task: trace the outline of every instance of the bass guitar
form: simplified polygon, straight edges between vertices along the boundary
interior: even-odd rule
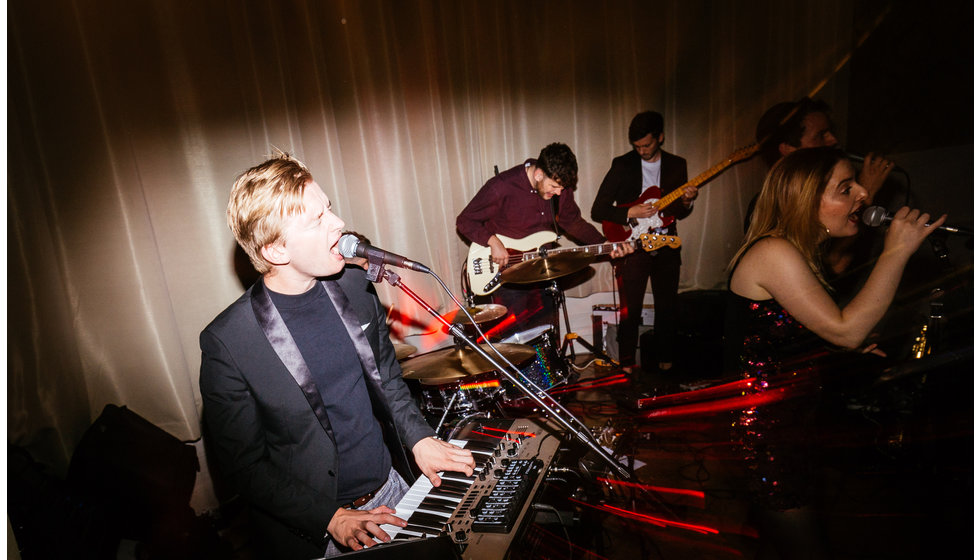
[[[546,249],[544,246],[557,240],[557,235],[551,231],[541,231],[519,239],[514,239],[501,235],[497,236],[509,251],[508,263],[501,268],[492,261],[490,248],[475,243],[471,244],[466,261],[466,271],[471,289],[475,295],[486,295],[496,290],[503,282],[502,273],[508,268],[523,262],[557,255],[561,253],[580,253],[596,256],[612,253],[616,247],[625,243],[632,243],[635,248],[649,252],[667,246],[675,249],[681,245],[679,236],[641,234],[634,240],[565,248]]]
[[[690,186],[700,188],[703,184],[735,163],[749,159],[760,150],[760,144],[753,144],[742,148],[732,153],[728,157],[664,196],[658,186],[652,186],[646,189],[640,197],[634,201],[618,206],[627,208],[641,204],[651,204],[656,211],[653,215],[647,218],[630,218],[627,225],[606,221],[602,221],[602,229],[605,236],[611,241],[631,241],[637,239],[639,235],[648,234],[653,232],[660,228],[669,226],[675,220],[674,216],[662,214],[663,210],[683,196],[685,189]]]

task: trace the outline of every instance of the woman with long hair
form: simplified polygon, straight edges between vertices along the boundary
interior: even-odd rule
[[[739,373],[749,381],[745,407],[733,423],[733,436],[747,467],[749,495],[760,534],[760,554],[773,552],[779,557],[821,557],[822,546],[808,507],[813,489],[812,431],[819,385],[814,363],[828,344],[845,349],[860,349],[868,335],[885,313],[894,296],[907,262],[925,238],[944,222],[944,216],[929,225],[929,215],[906,207],[896,212],[885,237],[883,250],[865,283],[855,297],[842,308],[834,301],[823,271],[821,251],[829,240],[858,235],[860,219],[868,193],[855,179],[854,169],[843,152],[830,148],[800,149],[782,158],[768,173],[744,242],[730,265],[727,339]]]

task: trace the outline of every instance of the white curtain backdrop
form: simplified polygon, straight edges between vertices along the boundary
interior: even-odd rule
[[[455,216],[493,172],[518,164],[552,141],[567,142],[578,156],[581,177],[575,196],[586,215],[612,158],[630,149],[625,130],[634,113],[651,108],[665,113],[667,150],[685,157],[692,177],[753,141],[758,117],[775,102],[798,99],[829,77],[817,95],[832,104],[843,136],[850,68],[833,69],[854,45],[851,1],[539,1],[115,0],[15,0],[8,3],[8,316],[7,397],[8,442],[27,447],[36,458],[62,473],[80,436],[107,403],[123,404],[185,441],[200,439],[199,331],[242,292],[247,281],[224,217],[228,193],[236,176],[280,148],[304,160],[349,227],[367,236],[377,245],[429,265],[459,294],[459,272],[467,247],[455,231]],[[731,168],[704,187],[692,216],[679,225],[684,247],[681,290],[719,288],[738,243],[746,204],[761,185],[762,163],[754,160]],[[432,322],[409,298],[384,285],[380,297],[393,306],[393,331],[401,336],[426,332]],[[448,312],[450,300],[432,279],[406,270],[401,278],[427,301]],[[612,289],[608,264],[595,264],[596,275],[565,293],[573,297]],[[440,342],[419,337],[424,348]]]

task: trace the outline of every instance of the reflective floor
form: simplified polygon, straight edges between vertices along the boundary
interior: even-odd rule
[[[749,505],[743,461],[731,440],[732,409],[738,401],[738,380],[706,377],[680,365],[670,373],[636,371],[631,377],[580,354],[574,358],[578,368],[550,392],[587,427],[594,438],[624,470],[635,472],[634,482],[624,482],[607,460],[569,437],[554,458],[522,535],[497,557],[527,558],[628,559],[820,558],[861,559],[960,558],[972,549],[973,481],[972,352],[937,357],[839,384],[830,378],[823,388],[814,482],[812,507],[793,519],[779,519],[775,529]],[[479,403],[469,413],[446,413],[445,426],[460,425],[483,416],[531,417],[537,413],[514,398],[503,398],[502,408]],[[253,558],[243,524],[222,531],[238,558]],[[781,541],[788,541],[790,550],[777,554]]]
[[[590,484],[559,482],[541,498],[558,510],[571,510],[581,516],[581,522],[570,526],[546,522],[541,514],[527,535],[527,558],[747,558],[808,557],[875,559],[957,557],[972,548],[973,475],[972,458],[972,359],[954,359],[935,360],[916,370],[891,370],[885,381],[880,376],[852,385],[853,391],[824,387],[816,459],[812,507],[787,526],[763,523],[747,498],[744,466],[730,438],[732,396],[737,393],[737,380],[706,379],[691,371],[645,373],[624,379],[619,371],[592,366],[581,372],[584,379],[593,377],[599,388],[562,394],[568,409],[585,421],[621,461],[632,461],[639,486],[605,482],[611,468],[587,454],[578,466],[588,465],[593,492],[580,490]],[[775,552],[784,536],[791,544],[782,557]]]

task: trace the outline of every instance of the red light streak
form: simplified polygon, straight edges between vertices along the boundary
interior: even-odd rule
[[[514,435],[526,437],[537,437],[534,433],[516,431],[512,431],[504,429],[487,426],[482,426],[479,433],[492,437],[498,437],[502,438]],[[486,433],[486,431],[490,431],[502,433],[500,436],[493,434]]]
[[[642,417],[648,419],[688,416],[702,414],[746,409],[769,404],[794,396],[794,391],[790,391],[789,388],[779,388],[760,393],[702,403],[675,406],[665,409],[656,410],[643,414]]]
[[[489,381],[481,381],[462,384],[459,387],[460,390],[469,390],[476,389],[493,388],[501,386],[499,380],[491,380]]]
[[[571,392],[583,391],[620,384],[629,382],[623,374],[594,380],[588,380],[560,387],[553,388],[546,391],[550,394],[561,394]]]
[[[640,400],[640,406],[668,406],[684,402],[714,398],[727,394],[732,395],[738,394],[752,387],[756,380],[753,376],[752,378],[742,379],[736,381],[695,390],[663,395]]]
[[[763,391],[745,394],[746,391],[750,391],[757,382],[755,377],[717,387],[711,387],[706,389],[673,394],[659,397],[660,403],[668,403],[672,401],[701,401],[708,397],[740,390],[742,395],[689,404],[679,404],[641,414],[641,417],[648,419],[686,416],[740,410],[767,405],[785,399],[802,395],[813,390],[812,380],[809,375],[782,379],[775,383],[770,382],[769,388]],[[720,388],[724,390],[714,390]]]
[[[695,490],[663,487],[630,482],[614,480],[603,477],[597,477],[598,481],[604,482],[615,485],[654,491],[665,494],[673,494],[689,496],[704,500],[704,492]]]
[[[570,501],[602,511],[604,511],[618,516],[662,527],[672,527],[685,529],[704,534],[718,534],[721,532],[715,528],[669,520],[616,507],[604,504],[598,506],[590,504],[570,498]]]
[[[512,313],[501,320],[497,325],[485,332],[486,337],[493,337],[516,323],[516,316]],[[481,337],[477,342],[480,343],[484,342],[486,339]]]

